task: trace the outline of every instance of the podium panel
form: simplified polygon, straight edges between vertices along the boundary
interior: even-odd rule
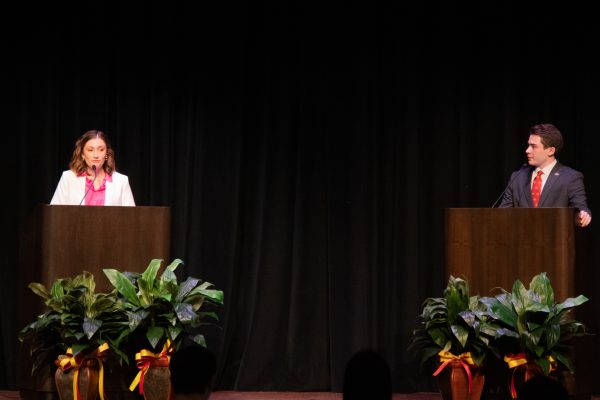
[[[38,282],[49,288],[56,279],[75,276],[86,270],[94,275],[97,293],[111,291],[111,286],[101,269],[114,268],[123,271],[143,272],[154,257],[169,262],[171,216],[169,207],[130,207],[114,206],[96,207],[90,206],[38,205],[31,214],[21,241],[20,261],[17,293],[18,299],[18,326],[20,330],[44,311],[43,301],[26,286],[31,282]],[[27,349],[22,349],[23,355],[17,358],[17,383],[23,398],[43,398],[56,391],[53,380],[54,368],[31,376],[31,363]]]
[[[25,263],[23,273],[24,283],[36,281],[48,286],[59,278],[77,275],[86,270],[94,274],[98,291],[108,290],[110,286],[102,271],[103,267],[131,271],[143,271],[152,258],[161,258],[168,262],[170,242],[170,209],[166,207],[130,207],[112,206],[102,207],[51,205],[42,205],[37,207],[31,217],[26,234],[26,252],[23,259]]]
[[[534,275],[546,271],[555,291],[555,298],[562,299],[575,295],[575,210],[571,208],[503,208],[499,209],[481,208],[452,208],[445,211],[446,275],[445,280],[450,275],[465,277],[469,282],[471,293],[486,296],[498,294],[498,286],[510,291],[515,280],[519,279],[527,286]]]

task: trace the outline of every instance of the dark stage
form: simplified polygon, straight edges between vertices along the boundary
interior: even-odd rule
[[[408,350],[425,299],[442,295],[448,279],[448,262],[456,244],[472,250],[455,262],[471,266],[471,295],[495,295],[477,283],[481,277],[492,280],[494,288],[510,289],[517,278],[527,285],[531,275],[510,272],[517,262],[545,269],[556,288],[555,300],[584,295],[589,299],[575,315],[592,334],[577,342],[575,370],[582,376],[575,389],[600,395],[600,382],[593,371],[600,354],[600,219],[574,234],[570,219],[546,218],[540,208],[522,220],[532,232],[505,225],[506,241],[493,221],[509,221],[494,204],[526,159],[530,126],[540,123],[555,123],[565,139],[558,161],[584,174],[589,209],[600,210],[599,125],[600,62],[595,57],[600,30],[592,3],[529,1],[373,2],[267,0],[232,2],[38,2],[11,2],[1,25],[4,63],[0,63],[4,117],[3,188],[0,283],[0,400],[19,397],[23,361],[29,349],[21,347],[16,335],[37,316],[44,303],[28,289],[29,282],[46,282],[96,269],[97,293],[109,289],[103,270],[143,271],[154,258],[163,258],[163,268],[176,258],[184,261],[175,273],[182,282],[190,278],[208,282],[225,294],[223,304],[210,309],[219,320],[208,319],[201,329],[207,346],[218,357],[214,399],[341,399],[345,368],[353,353],[374,348],[389,364],[395,399],[440,399],[432,374],[422,370],[417,352]],[[51,214],[55,235],[45,226],[25,241],[32,217],[52,199],[63,172],[69,169],[76,139],[86,131],[100,129],[109,136],[117,171],[128,178],[136,205],[125,219],[119,207]],[[447,241],[447,210],[473,210],[466,229],[456,229],[456,242]],[[161,230],[148,229],[143,223],[168,208]],[[501,249],[492,254],[490,243],[472,246],[465,238],[495,241]],[[563,262],[564,269],[549,269],[549,262]],[[538,245],[527,239],[550,235]],[[558,252],[566,242],[578,245]],[[512,253],[521,244],[528,252]],[[575,260],[587,269],[573,268]]]

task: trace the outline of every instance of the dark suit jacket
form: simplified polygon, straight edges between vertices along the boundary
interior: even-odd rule
[[[588,208],[582,173],[557,162],[547,179],[542,191],[538,207],[571,207],[586,211],[591,215],[591,211]],[[533,207],[531,192],[531,179],[535,168],[531,166],[524,166],[519,170],[514,172],[511,176],[509,185],[506,190],[499,207],[516,207],[527,208]]]

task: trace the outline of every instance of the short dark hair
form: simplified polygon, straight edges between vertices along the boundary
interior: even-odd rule
[[[170,377],[173,393],[206,393],[206,391],[212,389],[212,381],[216,371],[216,356],[206,348],[199,345],[192,345],[181,348],[174,353],[170,360]]]
[[[554,125],[547,123],[543,123],[532,126],[529,131],[529,135],[535,135],[540,136],[541,142],[543,144],[544,148],[553,147],[555,148],[555,154],[558,154],[563,147],[563,138],[561,132]]]

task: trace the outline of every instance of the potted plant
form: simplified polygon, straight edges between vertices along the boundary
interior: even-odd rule
[[[79,391],[82,398],[94,398],[98,393],[99,376],[96,371],[102,368],[108,352],[124,356],[114,344],[126,320],[126,316],[119,308],[115,294],[95,293],[95,281],[92,273],[84,272],[78,276],[56,279],[49,291],[42,283],[33,282],[27,286],[45,301],[46,311],[21,330],[18,337],[21,342],[27,341],[30,346],[30,353],[33,359],[32,373],[41,368],[54,364],[58,367],[55,376],[58,393],[61,398],[73,398],[73,391]],[[75,385],[70,384],[74,379]]]
[[[468,282],[463,279],[450,276],[447,287],[443,290],[443,296],[427,298],[423,303],[417,326],[412,335],[409,350],[417,352],[420,356],[422,366],[435,361],[437,368],[433,374],[438,377],[438,382],[444,399],[479,399],[485,379],[482,368],[488,353],[488,347],[494,327],[488,322],[485,312],[485,306],[479,302],[479,296],[470,296]]]
[[[136,348],[136,364],[140,370],[130,387],[130,391],[139,385],[139,392],[147,398],[152,397],[152,391],[148,386],[144,387],[144,383],[152,373],[150,366],[163,367],[168,366],[169,355],[180,346],[183,341],[187,339],[202,345],[206,346],[201,327],[211,321],[217,321],[218,317],[212,307],[222,305],[224,296],[222,291],[214,289],[212,284],[191,276],[179,283],[174,271],[183,263],[179,258],[172,261],[159,276],[162,259],[153,259],[143,273],[131,272],[121,272],[115,269],[104,269],[103,271],[118,293],[121,306],[126,312],[128,319],[128,329],[122,333],[120,340],[124,340]],[[157,373],[160,377],[158,398],[169,394],[163,392],[169,388],[168,368],[163,368]]]
[[[550,280],[544,271],[531,279],[528,289],[520,280],[515,280],[511,292],[504,290],[494,297],[483,297],[479,300],[486,305],[488,317],[494,320],[499,327],[493,331],[494,337],[491,343],[494,352],[504,359],[509,368],[513,370],[510,387],[512,397],[516,398],[517,390],[519,385],[516,381],[517,374],[521,374],[521,384],[534,375],[541,373],[547,375],[562,368],[573,373],[573,365],[570,354],[573,338],[586,334],[584,325],[573,318],[571,311],[576,307],[588,301],[587,297],[580,295],[574,298],[568,298],[560,304],[555,301],[554,293]]]

